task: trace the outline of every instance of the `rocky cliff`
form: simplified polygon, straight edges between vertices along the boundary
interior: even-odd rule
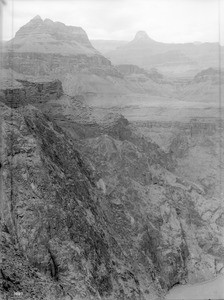
[[[140,262],[141,267],[136,263],[136,273],[146,272],[142,278],[148,277],[148,272],[159,281],[160,285],[166,289],[179,282],[192,282],[211,277],[222,269],[223,261],[223,243],[221,238],[222,226],[218,221],[223,212],[223,206],[220,198],[214,198],[212,202],[206,196],[206,190],[168,171],[170,159],[150,142],[144,150],[139,139],[132,132],[132,139],[128,136],[116,135],[116,124],[114,130],[109,132],[105,135],[83,141],[82,151],[87,155],[99,173],[99,178],[102,178],[103,182],[99,180],[98,184],[107,196],[108,201],[106,211],[111,218],[112,226],[120,237],[120,241],[134,261]],[[127,124],[123,124],[123,132],[134,129]],[[215,238],[208,243],[208,236]],[[149,264],[154,267],[149,271]],[[218,245],[215,251],[214,244]],[[212,214],[207,214],[208,210]]]
[[[61,129],[35,108],[26,107],[16,111],[1,105],[3,131],[2,136],[1,177],[2,181],[1,206],[1,273],[0,277],[1,285],[1,293],[13,299],[14,295],[22,295],[22,299],[41,299],[143,299],[136,276],[133,272],[130,264],[124,255],[123,250],[116,240],[116,237],[111,230],[106,216],[100,205],[104,202],[102,194],[98,191],[92,170],[76,149],[73,142]]]
[[[206,190],[173,173],[175,166],[171,155],[164,152],[151,140],[139,134],[138,128],[132,125],[121,115],[110,114],[98,119],[84,105],[81,98],[64,96],[59,82],[44,83],[45,94],[38,93],[38,83],[21,82],[21,90],[36,96],[27,98],[27,102],[11,107],[11,101],[1,104],[2,124],[1,155],[1,200],[1,293],[12,299],[18,294],[24,299],[30,299],[31,295],[35,299],[146,299],[160,299],[174,284],[199,281],[210,278],[222,271],[224,247],[222,239],[223,213],[222,203],[217,198],[212,202],[206,198]],[[41,101],[41,96],[45,97],[48,93],[54,96]]]
[[[183,123],[181,122],[136,122],[135,125],[139,127],[140,130],[147,140],[147,136],[160,146],[166,153],[171,155],[175,166],[175,172],[184,178],[202,187],[206,194],[206,198],[211,201],[215,201],[218,199],[222,199],[223,191],[223,186],[222,182],[224,173],[222,158],[224,154],[222,145],[224,140],[223,133],[224,126],[223,121],[216,117],[208,118],[197,117],[199,118],[193,118],[188,122]]]
[[[0,101],[4,103],[8,106],[13,108],[17,108],[29,104],[39,105],[53,99],[58,99],[63,94],[62,85],[60,81],[56,80],[52,82],[31,82],[24,80],[17,80],[17,82],[21,84],[20,87],[15,88],[11,89],[9,88],[0,90]]]
[[[156,106],[162,95],[168,107],[171,103],[168,98],[183,94],[174,104],[179,105],[186,94],[186,100],[193,99],[191,93],[197,95],[192,86],[197,89],[207,85],[207,72],[199,74],[199,82],[184,82],[186,89],[177,89],[177,85],[157,83],[159,74],[155,70],[151,73],[133,65],[123,65],[116,68],[93,48],[83,30],[36,17],[19,31],[4,51],[4,66],[8,71],[7,76],[3,75],[4,83],[0,91],[1,132],[0,136],[1,154],[0,168],[1,176],[0,262],[0,287],[2,295],[7,299],[85,300],[89,299],[110,300],[162,300],[164,295],[175,284],[197,282],[211,278],[224,271],[223,218],[223,205],[219,187],[222,180],[222,167],[219,160],[222,154],[220,138],[222,126],[201,119],[186,123],[147,123],[145,132],[120,114],[107,113],[105,107],[97,109],[89,106],[86,99],[100,95],[106,105],[121,105],[121,100],[128,96],[122,105],[128,105],[133,113],[133,103],[140,109],[142,98],[146,99],[143,108],[145,119],[150,108],[149,99]],[[156,43],[141,32],[130,46],[135,48],[146,43],[150,47]],[[176,59],[176,51],[166,54]],[[160,102],[158,110],[162,112],[164,102]],[[148,94],[161,96],[154,99]],[[215,74],[209,70],[209,78]],[[164,130],[152,131],[158,127]]]
[[[14,51],[15,52],[9,52],[3,53],[3,67],[7,69],[11,68],[15,71],[26,75],[41,76],[52,75],[56,74],[59,76],[66,73],[72,72],[76,72],[87,69],[103,67],[101,68],[110,68],[111,64],[107,59],[100,55],[88,56],[84,54],[65,56],[61,54],[50,54],[31,52],[22,52],[22,53]]]

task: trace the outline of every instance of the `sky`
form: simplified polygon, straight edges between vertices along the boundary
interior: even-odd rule
[[[142,30],[146,31],[152,39],[162,42],[179,42],[181,43],[198,41],[203,42],[220,42],[224,45],[224,0],[4,0],[6,3],[3,8],[3,31],[2,29],[3,40],[8,40],[12,38],[17,30],[35,16],[40,15],[43,19],[49,18],[55,21],[59,21],[69,25],[80,26],[86,31],[90,39],[123,40],[129,41],[133,39],[137,31]]]

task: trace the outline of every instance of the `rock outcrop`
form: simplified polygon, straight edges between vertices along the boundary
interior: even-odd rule
[[[61,97],[63,93],[62,85],[60,81],[56,80],[51,82],[31,82],[24,80],[17,80],[22,86],[17,88],[11,89],[9,88],[0,90],[0,101],[12,108],[16,108],[30,104],[37,105],[37,106],[53,99],[57,99]]]

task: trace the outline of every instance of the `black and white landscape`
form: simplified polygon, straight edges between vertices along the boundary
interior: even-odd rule
[[[217,42],[185,43],[167,43],[153,40],[146,31],[133,32],[134,40],[89,39],[88,34],[81,27],[71,26],[37,15],[19,29],[11,40],[3,42],[1,47],[0,95],[1,130],[0,135],[0,190],[0,300],[47,300],[143,300],[182,299],[224,299],[224,213],[223,206],[224,146],[223,98],[224,74],[222,59],[224,47]]]

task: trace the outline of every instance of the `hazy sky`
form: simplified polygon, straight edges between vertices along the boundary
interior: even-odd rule
[[[222,45],[224,42],[224,0],[43,0],[5,0],[7,3],[4,8],[3,21],[3,40],[9,40],[19,28],[26,23],[37,14],[43,18],[49,18],[55,21],[60,21],[68,25],[81,26],[87,33],[90,39],[105,39],[132,40],[137,30],[145,30],[149,35],[153,39],[164,42],[187,42],[202,41],[217,42],[219,39],[219,26],[221,30]],[[219,22],[219,10],[221,15],[221,25]]]

